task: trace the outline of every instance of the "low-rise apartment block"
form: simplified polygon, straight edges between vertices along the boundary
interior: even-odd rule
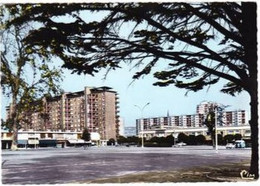
[[[189,134],[196,135],[202,134],[207,136],[207,127],[203,123],[208,113],[215,108],[219,104],[210,102],[203,102],[198,105],[196,110],[196,114],[189,115],[169,116],[168,114],[164,117],[142,118],[136,120],[136,124],[137,132],[138,136],[141,137],[143,132],[144,137],[150,138],[155,136],[160,137],[165,137],[173,133],[176,135],[182,132]],[[229,134],[234,134],[239,133],[248,137],[251,135],[249,135],[250,127],[248,121],[247,112],[244,110],[237,110],[233,111],[223,111],[222,114],[221,123],[219,120],[218,124],[219,132],[224,135]]]

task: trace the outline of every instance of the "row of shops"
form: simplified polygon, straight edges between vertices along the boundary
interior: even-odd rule
[[[62,141],[54,139],[29,139],[27,140],[19,140],[17,141],[18,145],[18,148],[30,148],[49,147],[54,147],[61,148],[73,146],[79,147],[77,146],[85,146],[85,145],[89,146],[94,144],[96,143],[86,142],[85,141],[80,139],[78,140],[66,140]],[[12,140],[1,140],[2,144],[2,149],[9,149],[11,148]]]
[[[18,148],[29,148],[50,147],[54,147],[61,148],[73,146],[77,147],[79,146],[100,145],[104,146],[107,144],[107,140],[101,140],[99,134],[94,134],[96,133],[91,134],[91,141],[85,141],[81,139],[81,132],[74,132],[66,131],[68,132],[54,131],[19,131],[18,134],[18,138],[17,142],[18,144]],[[9,149],[11,148],[12,140],[12,133],[8,131],[2,129],[1,134],[1,148],[4,149]]]

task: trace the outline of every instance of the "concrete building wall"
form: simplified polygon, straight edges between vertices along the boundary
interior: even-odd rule
[[[105,100],[104,104],[105,114],[105,129],[106,127],[104,139],[109,140],[111,138],[116,139],[117,134],[116,133],[116,111],[115,94],[111,92],[105,92],[104,96]]]
[[[61,99],[50,100],[46,102],[47,106],[48,119],[46,122],[47,122],[46,127],[47,125],[46,129],[55,130],[61,129],[62,123],[62,112]]]
[[[94,89],[96,88],[91,89],[91,88],[86,90],[87,94],[87,115],[86,119],[87,121],[87,125],[90,130],[90,132],[99,132],[102,140],[108,140],[112,138],[116,139],[119,134],[118,123],[119,123],[118,108],[118,100],[117,93],[106,89],[107,87],[101,88],[103,87]]]
[[[124,119],[120,117],[119,120],[119,127],[118,125],[119,130],[119,134],[120,136],[124,136],[125,134],[124,120]]]
[[[69,97],[67,98],[70,105],[69,106],[69,110],[68,108],[69,114],[69,119],[68,123],[70,127],[66,129],[68,129],[68,130],[83,131],[84,127],[84,115],[81,114],[84,114],[83,103],[84,105],[84,96],[78,96],[76,97]]]

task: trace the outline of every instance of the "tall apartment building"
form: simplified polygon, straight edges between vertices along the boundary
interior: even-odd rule
[[[204,101],[205,102],[203,102],[198,105],[197,106],[197,114],[201,114],[206,115],[204,114],[210,113],[208,112],[214,110],[215,107],[219,105],[217,103]]]
[[[119,134],[119,105],[118,107],[119,100],[117,92],[113,91],[110,87],[100,87],[96,88],[84,87],[86,88],[82,91],[70,93],[65,93],[59,96],[48,98],[43,98],[43,107],[44,107],[42,112],[28,113],[24,114],[28,121],[20,123],[23,130],[28,130],[32,129],[38,131],[44,131],[48,130],[53,131],[82,131],[86,128],[88,128],[89,132],[98,132],[101,136],[101,140],[108,140],[112,138],[116,139]],[[7,109],[7,116],[9,116],[10,108],[9,106]]]

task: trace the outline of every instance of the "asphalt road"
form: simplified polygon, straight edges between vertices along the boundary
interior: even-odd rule
[[[31,149],[17,151],[13,152],[8,150],[2,150],[2,178],[2,184],[65,184],[112,177],[130,174],[135,174],[152,171],[167,171],[178,170],[188,168],[200,167],[209,165],[218,167],[222,164],[231,163],[236,163],[250,160],[251,149],[237,149],[227,150],[221,146],[218,153],[209,146],[188,146],[179,148],[151,148],[129,147],[91,147],[85,150],[82,148],[48,149]]]

